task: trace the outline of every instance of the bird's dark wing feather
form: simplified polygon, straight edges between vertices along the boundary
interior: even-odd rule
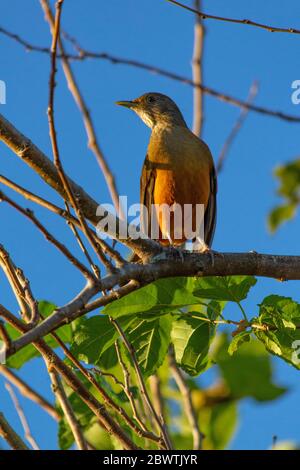
[[[213,240],[215,229],[216,223],[217,203],[216,205],[217,183],[217,179],[215,169],[213,165],[210,174],[210,195],[207,207],[205,212],[204,219],[204,233],[205,243],[210,247],[211,247]]]
[[[142,171],[140,183],[140,203],[147,209],[148,224],[146,224],[146,219],[145,215],[141,210],[141,230],[149,236],[147,237],[151,237],[151,212],[152,204],[154,204],[154,188],[156,176],[156,170],[153,164],[149,160],[147,155],[145,159]]]

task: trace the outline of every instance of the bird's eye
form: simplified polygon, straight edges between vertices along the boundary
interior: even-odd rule
[[[150,95],[147,97],[147,102],[149,103],[153,103],[155,100],[154,96]]]

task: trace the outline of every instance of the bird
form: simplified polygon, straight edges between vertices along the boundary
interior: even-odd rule
[[[201,252],[212,252],[211,247],[215,231],[217,204],[216,198],[217,192],[217,178],[213,158],[209,148],[205,142],[199,138],[189,129],[179,108],[171,98],[163,94],[155,92],[149,92],[131,101],[119,101],[115,104],[128,108],[136,113],[151,130],[151,135],[140,179],[140,202],[145,209],[141,213],[141,223],[142,231],[152,238],[153,227],[158,225],[158,232],[157,241],[165,246],[182,247],[190,239],[183,226],[186,217],[176,218],[175,211],[161,210],[157,207],[173,209],[177,207],[183,211],[185,207],[190,207],[190,222],[192,230],[193,240]],[[202,232],[200,233],[196,210],[197,205],[202,205]]]

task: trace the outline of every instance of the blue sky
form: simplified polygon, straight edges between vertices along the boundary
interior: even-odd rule
[[[218,251],[251,251],[284,254],[298,254],[300,225],[299,218],[283,227],[272,237],[265,226],[267,214],[278,201],[275,194],[276,186],[272,173],[275,166],[299,156],[299,125],[250,112],[231,149],[223,171],[219,177],[218,218],[214,247]],[[193,15],[162,0],[112,0],[108,2],[65,0],[62,20],[63,28],[76,37],[83,47],[145,62],[191,77],[191,60],[193,41]],[[73,65],[79,83],[92,114],[101,146],[116,177],[120,193],[128,196],[130,204],[139,200],[139,177],[149,137],[149,130],[134,114],[115,106],[114,101],[133,98],[147,91],[158,91],[170,95],[180,107],[188,123],[192,125],[192,90],[189,86],[131,67],[90,60]],[[300,116],[300,107],[291,103],[291,83],[299,77],[299,35],[272,33],[245,26],[207,21],[204,54],[204,81],[206,85],[245,99],[254,78],[260,82],[256,103]],[[1,35],[0,50],[0,79],[7,83],[7,104],[0,106],[0,112],[51,157],[46,111],[48,96],[49,56],[27,51],[19,45]],[[70,299],[82,285],[82,279],[31,225],[4,205],[0,205],[1,241],[32,281],[32,288],[37,298],[50,300],[59,305]],[[264,449],[270,445],[274,434],[280,439],[291,439],[299,442],[299,372],[276,358],[274,364],[278,382],[290,388],[289,394],[273,403],[262,406],[246,400],[240,407],[241,414],[239,430],[232,444],[233,449]],[[60,68],[57,75],[56,106],[56,119],[61,156],[66,170],[100,202],[108,202],[109,198],[104,181],[93,155],[87,148],[85,133],[80,116],[67,88]],[[212,14],[252,19],[280,26],[300,28],[300,6],[298,0],[291,0],[283,7],[281,0],[242,2],[238,0],[203,0],[203,10]],[[1,25],[36,44],[50,46],[50,38],[38,0],[2,0]],[[203,137],[216,159],[239,113],[239,109],[205,95],[205,120]],[[60,202],[54,192],[49,188],[7,149],[1,144],[1,173],[56,202]],[[299,283],[260,279],[244,306],[250,316],[256,314],[258,304],[269,292],[289,296],[300,302]],[[31,403],[21,399],[33,432],[42,448],[56,448],[55,423]],[[50,396],[47,376],[38,360],[22,369],[22,376],[31,378],[31,384]],[[36,207],[36,213],[46,225],[76,250],[75,242],[62,221]],[[17,429],[21,431],[16,415],[0,379],[1,407]],[[0,302],[15,311],[16,305],[3,276],[0,272]]]

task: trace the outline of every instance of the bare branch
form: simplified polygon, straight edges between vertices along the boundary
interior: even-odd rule
[[[201,137],[202,128],[203,124],[203,92],[200,86],[202,83],[202,58],[203,52],[204,32],[204,28],[200,17],[196,14],[194,29],[194,46],[192,62],[193,82],[198,85],[194,87],[193,120],[193,131],[196,136]],[[200,0],[194,0],[194,4],[196,9],[200,9]]]
[[[132,282],[88,304],[88,299],[98,291],[96,287],[87,287],[86,291],[68,305],[59,309],[41,323],[12,343],[8,356],[21,349],[30,343],[46,335],[66,322],[69,322],[89,312],[105,305],[153,281],[161,278],[181,276],[219,276],[242,275],[253,275],[274,278],[282,281],[289,280],[300,280],[300,256],[290,256],[259,254],[254,252],[246,253],[214,253],[214,263],[209,254],[189,253],[182,253],[182,259],[175,253],[170,250],[168,260],[145,265],[129,264],[115,274],[102,279],[100,286],[101,291],[111,290],[113,286],[125,283],[130,279],[137,279],[140,284]]]
[[[58,215],[66,220],[72,227],[76,226],[78,228],[82,230],[82,227],[79,220],[70,213],[70,212],[59,207],[47,200],[28,190],[14,182],[2,175],[0,175],[0,182],[24,197],[25,198]],[[110,247],[108,243],[98,237],[95,231],[94,231],[89,227],[91,235],[94,239],[95,243],[99,244],[103,252],[114,260],[119,267],[127,263],[126,262],[119,253]],[[113,271],[111,265],[105,267],[109,270]]]
[[[202,20],[211,19],[219,21],[245,25],[251,26],[259,28],[266,30],[270,32],[275,32],[296,34],[300,34],[300,30],[295,28],[290,27],[290,28],[277,27],[261,23],[247,19],[239,19],[224,17],[213,15],[207,14],[203,12],[199,11],[181,3],[175,0],[166,0],[169,2],[182,8],[194,13],[199,16]]]
[[[193,437],[193,450],[200,450],[202,447],[202,442],[203,436],[199,428],[196,413],[193,406],[190,390],[179,367],[177,367],[173,352],[171,352],[169,356],[171,370],[176,383],[179,389],[182,399],[183,408],[190,426]]]
[[[139,416],[136,405],[134,396],[133,395],[131,390],[130,381],[130,374],[128,369],[122,357],[122,354],[119,346],[118,341],[115,341],[115,347],[118,359],[118,361],[121,367],[123,373],[124,381],[123,389],[125,393],[129,400],[132,409],[133,415],[133,416],[140,426],[144,431],[148,432],[146,425],[143,422]]]
[[[157,414],[149,395],[138,361],[136,355],[135,351],[132,345],[127,338],[120,325],[117,321],[110,317],[111,324],[112,323],[118,332],[122,339],[128,351],[132,361],[136,374],[140,388],[141,393],[153,417],[156,424],[162,435],[166,449],[170,450],[172,447],[170,440],[163,423],[160,418]]]
[[[93,238],[90,233],[89,228],[76,198],[72,190],[72,188],[64,170],[60,158],[57,140],[54,116],[54,96],[55,86],[56,64],[57,44],[59,39],[61,11],[63,0],[58,0],[56,4],[56,13],[52,31],[53,36],[51,48],[51,69],[49,83],[49,93],[48,114],[49,128],[53,154],[54,158],[54,163],[66,194],[73,207],[80,222],[84,233],[100,260],[105,263],[106,260],[104,255],[99,247],[99,245],[95,243]],[[67,211],[69,211],[68,204],[67,206]]]
[[[23,410],[14,391],[12,387],[9,383],[6,383],[5,386],[13,402],[15,408],[17,412],[23,428],[24,430],[24,436],[34,450],[39,450],[39,447],[36,442],[31,433],[29,425]]]
[[[54,165],[33,143],[10,124],[4,117],[0,115],[0,139],[17,155],[35,171],[38,175],[67,201],[76,206],[75,202],[70,200],[71,194],[67,194],[62,183],[58,172]],[[100,208],[103,212],[107,212],[80,187],[69,178],[67,178],[69,185],[79,204],[83,217],[86,217],[95,227],[101,221],[101,217],[97,215]],[[140,258],[144,260],[155,253],[160,253],[162,249],[161,245],[148,239],[140,239],[136,240],[131,238],[125,239],[121,239],[122,243],[135,251]],[[126,233],[127,228],[127,224],[111,214],[111,216],[116,224],[116,234],[105,227],[107,233],[113,238],[118,238],[120,233]]]
[[[8,197],[0,190],[0,200],[7,203],[31,221],[38,228],[48,241],[54,245],[85,277],[91,281],[95,281],[95,278],[89,270],[70,252],[68,248],[52,235],[43,225],[36,217],[31,210],[22,208],[21,206],[14,201]]]
[[[61,56],[63,68],[70,92],[71,92],[77,105],[81,111],[86,132],[88,139],[88,146],[94,154],[105,178],[111,197],[117,212],[120,218],[125,218],[119,203],[119,197],[114,177],[110,169],[98,142],[94,126],[88,109],[82,95],[76,82],[75,77],[65,52],[63,44],[60,37],[58,37],[58,42],[61,53]],[[39,0],[44,11],[46,19],[50,26],[52,32],[55,27],[54,20],[48,0]]]
[[[2,244],[0,247],[0,266],[3,270],[11,287],[17,301],[19,305],[22,315],[24,319],[30,318],[30,314],[28,304],[27,304],[25,291],[17,273],[18,269],[14,264],[11,259],[9,254]]]
[[[17,450],[29,450],[29,449],[22,439],[20,437],[13,429],[5,418],[4,414],[0,411],[0,436],[7,441],[7,442],[11,447],[12,449]]]
[[[0,364],[0,374],[12,383],[16,387],[17,387],[20,393],[25,397],[39,405],[42,408],[55,420],[57,421],[61,418],[58,413],[54,407],[43,397],[37,392],[28,384],[9,369],[9,368],[2,364]]]
[[[85,59],[96,59],[109,61],[112,65],[120,64],[138,68],[149,72],[155,74],[201,89],[203,93],[211,96],[225,102],[242,108],[246,108],[254,112],[284,120],[290,122],[300,122],[300,118],[297,116],[284,113],[280,111],[269,109],[265,107],[253,105],[232,96],[209,87],[202,84],[198,84],[189,78],[151,64],[146,64],[137,60],[119,57],[106,52],[94,52],[88,51],[78,46],[79,55],[65,54],[65,57],[69,60],[77,60],[82,61]],[[41,47],[29,44],[26,40],[17,41],[23,45],[28,44],[27,50],[30,50],[50,54],[50,49],[46,47]],[[16,40],[17,35],[9,32],[2,28],[0,28],[0,32]],[[57,56],[60,60],[62,56],[58,54]]]
[[[67,357],[83,375],[95,388],[100,394],[104,402],[121,416],[129,427],[140,437],[146,438],[151,440],[161,445],[161,439],[153,433],[142,427],[138,427],[126,412],[123,407],[119,405],[114,401],[100,384],[96,380],[91,372],[81,365],[81,364],[66,346],[56,333],[52,333],[53,337],[60,346]]]
[[[51,364],[49,364],[48,369],[52,385],[52,389],[61,407],[67,422],[71,430],[78,448],[80,450],[88,450],[88,446],[81,429],[79,424],[74,413],[71,405],[68,399],[62,384],[59,376],[56,370],[52,368]]]
[[[216,168],[218,174],[223,168],[224,162],[230,148],[232,144],[244,122],[249,112],[249,108],[243,108],[240,113],[238,118],[235,124],[227,138],[224,144],[217,161]],[[247,104],[251,104],[255,98],[258,92],[258,82],[254,81],[251,86],[247,100]]]
[[[137,450],[138,448],[131,440],[123,430],[108,413],[105,406],[98,401],[86,388],[77,377],[63,361],[59,357],[45,342],[44,340],[38,340],[32,344],[40,353],[48,364],[52,365],[62,377],[66,383],[70,386],[95,414],[103,428],[109,433],[114,435],[118,439],[125,449],[132,450]],[[0,314],[6,321],[23,334],[29,331],[29,327],[21,322],[10,312],[2,305],[0,303]]]

